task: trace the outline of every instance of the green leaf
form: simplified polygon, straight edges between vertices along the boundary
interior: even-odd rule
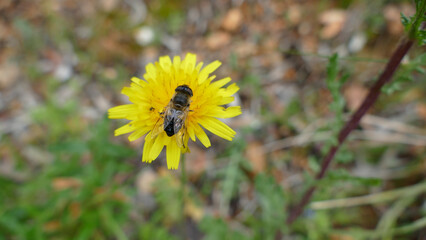
[[[402,12],[400,13],[401,17],[401,22],[405,28],[406,27],[409,26],[411,21],[410,20],[408,17],[406,17]]]
[[[277,230],[285,230],[284,224],[286,215],[284,193],[281,186],[277,184],[275,180],[272,176],[268,176],[264,174],[258,174],[255,179],[255,187],[257,194],[258,201],[261,208],[261,221],[259,224],[260,229],[259,230],[263,237],[263,239],[274,239],[275,234]]]
[[[381,184],[381,179],[375,178],[365,178],[353,176],[345,170],[343,169],[339,169],[337,170],[332,170],[327,173],[326,177],[321,180],[321,185],[324,186],[328,186],[335,182],[341,182],[345,181],[358,184],[369,186],[376,186]]]
[[[206,240],[227,239],[242,239],[240,240],[248,239],[252,239],[247,236],[241,233],[236,230],[233,230],[229,228],[229,224],[226,224],[223,220],[219,218],[215,218],[208,216],[203,218],[199,225],[201,230],[206,234],[204,238],[202,239]]]
[[[338,54],[336,53],[329,58],[329,62],[326,69],[327,75],[326,82],[330,89],[337,76],[338,70],[338,66],[337,64]]]

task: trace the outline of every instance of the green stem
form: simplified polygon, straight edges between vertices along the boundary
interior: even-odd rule
[[[102,217],[103,223],[104,223],[106,228],[111,230],[110,231],[115,235],[115,239],[122,240],[126,240],[128,239],[126,235],[123,231],[119,225],[116,221],[114,217],[112,216],[110,211],[105,207],[105,206],[100,209],[100,214]]]
[[[420,4],[420,6],[417,10],[415,15],[415,19],[413,23],[410,28],[409,33],[409,38],[411,39],[415,39],[416,37],[417,32],[419,29],[420,25],[422,22],[423,15],[425,15],[426,11],[426,0],[422,0]]]
[[[181,197],[180,195],[181,201],[181,211],[182,233],[182,237],[183,235],[184,239],[187,239],[186,227],[185,208],[185,197],[186,193],[185,188],[187,182],[186,175],[185,160],[185,156],[186,155],[182,154],[181,159]]]
[[[369,204],[382,203],[382,202],[391,201],[401,197],[409,197],[418,195],[426,192],[426,181],[414,185],[394,190],[387,191],[363,196],[349,198],[329,200],[313,202],[310,207],[315,210],[331,209],[340,208],[351,207]]]
[[[185,160],[184,154],[182,154],[181,159],[181,171],[182,169],[181,176],[181,195],[182,209],[183,211],[185,202],[184,200],[185,196],[185,192],[186,178]],[[184,214],[184,212],[182,212],[182,217]]]
[[[373,230],[354,229],[338,230],[333,231],[333,233],[344,235],[355,236],[357,236],[357,239],[375,239],[383,237],[385,234],[389,234],[390,233],[394,235],[403,235],[412,233],[416,231],[424,229],[426,226],[426,217],[423,217],[406,225],[388,230],[388,232],[384,232]]]
[[[382,240],[389,240],[393,239],[393,233],[394,232],[390,231],[396,224],[398,219],[403,213],[407,208],[408,206],[414,202],[416,198],[414,197],[406,197],[399,200],[388,210],[386,212],[381,218],[378,224],[377,223],[376,231],[379,232],[383,232]]]

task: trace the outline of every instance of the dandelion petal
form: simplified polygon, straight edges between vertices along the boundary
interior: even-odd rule
[[[111,108],[108,111],[108,117],[112,119],[115,119],[126,118],[130,111],[131,112],[137,110],[137,106],[133,104],[128,104],[126,105],[122,105]]]
[[[157,76],[157,71],[155,66],[153,66],[155,65],[151,63],[146,66],[146,73],[144,77],[146,80],[151,79],[149,80],[154,80],[154,82]],[[148,77],[145,77],[146,76]]]
[[[239,89],[239,87],[234,83],[230,85],[226,88],[226,93],[229,97],[230,96],[236,93]]]
[[[232,106],[225,109],[226,108],[220,107],[212,108],[206,115],[219,118],[231,118],[237,116],[241,114],[241,110],[240,106]]]
[[[144,148],[143,149],[142,162],[147,162],[149,163],[153,161],[153,159],[149,159],[149,154],[153,145],[154,141],[153,139],[152,141],[149,133],[145,138]]]
[[[135,130],[136,129],[132,123],[129,123],[115,130],[114,135],[117,136],[131,132]]]
[[[140,128],[134,132],[128,137],[129,141],[133,141],[141,137],[146,134],[149,130],[149,128]],[[118,128],[117,130],[119,130]]]
[[[181,151],[181,150],[177,145],[175,141],[170,141],[166,148],[167,162],[168,169],[178,169]]]
[[[197,124],[194,127],[195,133],[197,137],[203,145],[207,148],[211,146],[210,140],[209,139],[207,135],[201,127]]]
[[[160,134],[155,140],[149,154],[149,159],[153,159],[151,161],[157,158],[163,148],[165,144],[164,143],[164,134]]]
[[[231,128],[222,122],[217,119],[210,117],[204,117],[199,120],[200,124],[205,128],[214,134],[227,140],[231,141],[236,132],[231,129]]]
[[[221,62],[219,61],[215,61],[209,64],[204,68],[201,71],[198,78],[199,79],[199,83],[203,83],[207,78],[209,74],[216,70],[221,64]]]

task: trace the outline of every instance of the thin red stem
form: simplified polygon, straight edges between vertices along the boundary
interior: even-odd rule
[[[337,145],[330,148],[322,163],[320,172],[316,175],[316,179],[319,180],[323,178],[329,167],[337,151],[353,129],[357,127],[361,119],[375,102],[376,102],[381,92],[382,87],[388,82],[390,81],[393,75],[400,64],[402,59],[407,53],[413,44],[414,40],[403,40],[398,46],[391,57],[384,70],[377,81],[372,87],[362,104],[352,116],[351,118],[339,132]],[[294,207],[292,209],[287,219],[287,223],[290,224],[294,222],[300,215],[307,204],[308,204],[316,189],[316,186],[311,186],[305,193],[298,204]]]

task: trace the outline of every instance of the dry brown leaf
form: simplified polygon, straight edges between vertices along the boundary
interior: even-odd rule
[[[19,74],[19,67],[15,64],[8,62],[5,63],[0,65],[0,73],[1,71],[0,78],[0,89],[6,89],[10,87],[15,83],[18,78]]]
[[[223,20],[222,25],[223,28],[228,31],[235,31],[239,29],[242,23],[243,19],[243,15],[240,9],[236,8],[235,8],[228,11]]]
[[[418,105],[417,103],[416,109],[418,116],[423,119],[426,120],[426,104],[419,103]]]
[[[224,32],[215,32],[207,38],[206,42],[207,46],[210,50],[217,50],[229,44],[231,39],[231,37],[228,33]]]
[[[361,85],[355,84],[353,84],[349,86],[344,90],[344,96],[347,103],[348,107],[351,111],[355,111],[360,106],[367,95],[369,90]]]
[[[4,0],[0,1],[0,10],[2,10],[6,9],[11,6],[13,1],[11,0]]]
[[[289,82],[297,80],[296,78],[297,76],[297,71],[293,68],[289,68],[285,73],[283,78],[284,80]]]
[[[125,203],[129,202],[129,198],[126,195],[119,191],[115,191],[112,196],[113,199],[123,203]]]
[[[234,49],[236,54],[241,58],[243,58],[251,56],[255,54],[257,50],[257,45],[251,42],[242,42],[236,45]]]
[[[101,0],[103,1],[99,1],[98,3],[103,10],[107,12],[109,12],[115,9],[115,7],[116,9],[119,2],[118,0]]]
[[[250,162],[252,166],[255,173],[258,173],[264,171],[266,167],[266,159],[264,151],[263,146],[260,142],[252,142],[250,143],[249,143],[247,148],[246,151],[246,155]]]
[[[44,231],[48,232],[52,232],[58,230],[61,226],[61,222],[56,220],[54,220],[49,222],[48,222],[45,224],[43,226]]]
[[[329,39],[334,37],[338,35],[343,28],[347,17],[346,11],[336,9],[332,9],[324,12],[320,15],[319,20],[324,26],[321,31],[321,37],[324,39]]]
[[[69,207],[69,209],[71,216],[75,219],[79,218],[81,214],[81,204],[78,202],[72,202]]]
[[[301,21],[302,17],[301,7],[298,5],[291,5],[288,9],[287,16],[289,21],[293,24],[297,24]]]
[[[388,32],[393,35],[399,35],[403,33],[404,29],[402,24],[400,20],[400,9],[394,5],[389,5],[384,8],[383,13],[386,20]]]
[[[337,234],[332,234],[330,237],[331,240],[354,240],[354,238],[348,235],[340,234],[335,233]]]
[[[279,46],[280,41],[280,37],[275,35],[274,35],[265,39],[264,43],[262,45],[262,50],[270,51],[273,52],[277,50]]]
[[[185,214],[189,216],[194,220],[197,222],[198,222],[203,218],[204,214],[203,208],[200,207],[195,205],[194,202],[191,201],[185,204]]]
[[[318,50],[318,39],[314,37],[308,36],[304,37],[303,37],[301,41],[302,43],[301,47],[303,52],[317,52]]]
[[[270,31],[276,33],[282,32],[287,26],[286,21],[283,19],[276,19],[278,20],[274,20],[271,24],[270,27]]]
[[[153,191],[153,184],[157,178],[157,174],[151,169],[150,168],[146,168],[139,173],[136,180],[136,184],[138,192],[143,193],[152,193]]]
[[[404,30],[403,26],[401,22],[401,13],[402,13],[406,16],[411,16],[415,14],[415,10],[412,4],[403,4],[399,5],[389,5],[385,6],[383,10],[383,14],[386,20],[387,25],[387,29],[390,34],[398,36],[402,34],[403,34]]]
[[[53,156],[49,152],[44,150],[40,148],[35,147],[30,145],[27,145],[22,151],[22,155],[30,162],[33,164],[40,165],[44,165],[49,163],[53,161]]]
[[[103,72],[104,77],[112,80],[116,78],[117,78],[118,74],[115,68],[109,67],[107,67]]]
[[[192,175],[198,176],[204,172],[205,172],[207,165],[207,161],[206,152],[202,149],[196,146],[190,146],[191,153],[186,155],[185,158],[187,169],[191,176]]]
[[[68,177],[59,177],[52,180],[52,187],[56,190],[61,191],[59,190],[64,190],[72,188],[77,188],[81,186],[82,184],[81,180],[76,178]]]
[[[301,168],[302,169],[307,170],[311,169],[309,167],[307,154],[305,150],[305,149],[298,147],[296,148],[294,148],[293,153],[292,163],[293,165]]]
[[[106,191],[107,193],[107,188],[105,187],[99,187],[95,189],[94,192],[96,195],[101,195],[105,193]]]

